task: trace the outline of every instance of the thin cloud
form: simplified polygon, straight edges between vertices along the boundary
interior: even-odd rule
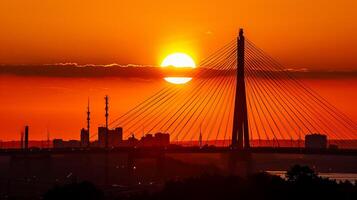
[[[124,77],[147,78],[145,79],[152,78],[162,77],[163,75],[159,68],[147,65],[132,65],[134,64],[126,65],[112,64],[100,65],[90,64],[80,65],[76,63],[54,63],[56,64],[32,65],[2,65],[0,68],[0,74],[3,75],[31,76],[58,77]]]
[[[82,77],[86,78],[104,77],[134,78],[147,79],[153,79],[162,78],[166,76],[175,76],[175,74],[186,76],[190,76],[194,73],[202,74],[202,77],[208,77],[208,74],[215,74],[216,69],[200,68],[194,70],[178,69],[173,70],[169,68],[163,68],[150,65],[139,65],[135,64],[121,65],[116,63],[96,65],[97,64],[85,64],[81,65],[77,63],[70,63],[61,63],[37,65],[0,65],[0,75],[32,76],[49,77]],[[287,68],[283,70],[262,70],[258,68],[249,70],[251,71],[250,76],[260,77],[263,78],[268,73],[282,76],[276,76],[279,77],[284,78],[283,74],[287,72],[291,75],[298,78],[357,78],[357,70],[342,70],[338,71],[334,70],[311,70],[307,68]],[[232,72],[224,74],[230,75],[234,74],[236,70],[229,70]]]

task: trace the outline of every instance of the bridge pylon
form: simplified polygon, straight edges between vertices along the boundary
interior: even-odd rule
[[[246,149],[250,148],[249,138],[248,119],[246,97],[245,78],[244,71],[245,57],[245,39],[243,33],[243,29],[239,29],[239,34],[237,40],[237,69],[236,88],[235,99],[234,116],[233,120],[232,139],[232,148],[239,149]]]

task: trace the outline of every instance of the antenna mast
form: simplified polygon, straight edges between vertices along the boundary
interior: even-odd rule
[[[108,113],[109,109],[109,98],[107,94],[105,97],[105,110],[106,126],[106,132],[105,143],[105,147],[108,148],[108,131],[109,133],[108,129],[109,131],[108,127],[108,123],[109,111]]]
[[[89,98],[88,98],[87,113],[87,127],[88,135],[90,135],[90,105]]]

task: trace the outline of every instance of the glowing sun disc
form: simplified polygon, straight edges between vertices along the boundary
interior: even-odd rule
[[[192,80],[192,78],[190,77],[166,77],[163,79],[170,83],[177,84],[184,84]]]
[[[161,65],[162,67],[166,67],[171,66],[180,68],[183,67],[188,67],[195,68],[196,66],[196,65],[193,59],[188,55],[184,53],[174,53],[169,55],[162,61]]]
[[[167,67],[171,66],[177,68],[194,68],[197,66],[196,65],[193,59],[188,55],[184,53],[174,53],[169,55],[162,61],[161,66],[162,67]],[[184,84],[192,80],[192,77],[166,77],[163,79],[170,83],[175,84]]]

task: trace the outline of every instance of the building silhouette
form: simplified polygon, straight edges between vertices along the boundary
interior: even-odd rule
[[[159,132],[155,134],[147,134],[143,136],[138,144],[139,144],[139,146],[149,147],[168,146],[170,143],[170,135],[166,133],[163,133]]]
[[[82,128],[80,134],[80,141],[81,147],[88,147],[90,143],[89,138],[89,133],[88,129],[86,129]]]
[[[328,141],[327,140],[327,136],[323,134],[320,134],[316,133],[314,134],[310,134],[305,136],[305,148],[312,149],[326,149]]]
[[[136,137],[135,139],[135,135],[133,134],[125,141],[124,142],[124,146],[137,146],[139,141]]]
[[[118,127],[114,129],[108,129],[105,127],[98,127],[98,146],[103,148],[106,147],[106,134],[108,138],[108,147],[119,147],[121,144],[123,140],[123,131],[122,127]]]
[[[80,148],[81,146],[81,142],[77,140],[71,140],[65,141],[62,139],[54,139],[53,142],[53,148],[57,149],[68,148]]]

